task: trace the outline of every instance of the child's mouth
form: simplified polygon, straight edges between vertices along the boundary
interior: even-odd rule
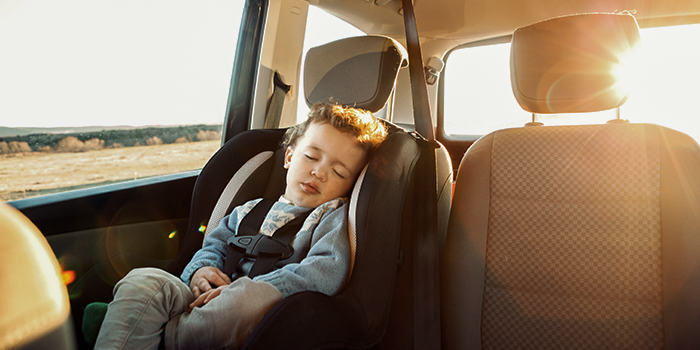
[[[313,183],[301,183],[303,190],[309,194],[314,195],[319,193],[318,189],[316,187]]]

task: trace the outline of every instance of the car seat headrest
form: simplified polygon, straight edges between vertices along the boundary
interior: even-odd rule
[[[534,113],[571,113],[600,111],[620,107],[629,98],[629,87],[620,79],[623,65],[628,62],[640,40],[638,25],[634,17],[628,14],[592,13],[558,17],[516,29],[512,38],[510,63],[512,88],[517,101],[524,110]]]
[[[386,104],[395,84],[399,69],[407,64],[407,55],[403,46],[391,38],[380,36],[361,36],[342,39],[312,48],[307,52],[304,73],[304,87],[306,103],[310,106],[318,102],[329,103],[365,109],[374,113],[380,110]]]

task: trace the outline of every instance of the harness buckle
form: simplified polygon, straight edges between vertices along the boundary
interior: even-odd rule
[[[294,250],[290,245],[286,245],[264,234],[259,234],[252,236],[235,236],[231,237],[227,240],[227,244],[233,248],[245,252],[245,257],[250,258],[257,258],[262,255],[271,256],[280,256],[280,260],[289,258],[293,255]]]

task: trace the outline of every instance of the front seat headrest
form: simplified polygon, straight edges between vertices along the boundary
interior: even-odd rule
[[[569,113],[601,111],[621,106],[629,96],[628,87],[620,80],[621,64],[627,63],[640,39],[638,26],[634,17],[628,14],[592,13],[558,17],[516,29],[512,37],[511,52],[511,79],[513,92],[519,104],[524,110],[534,113]]]
[[[390,38],[382,36],[363,36],[342,39],[312,48],[307,52],[304,73],[304,89],[307,106],[320,102],[332,104],[336,103],[347,106],[365,109],[374,113],[380,110],[386,103],[393,89],[400,68],[407,64],[407,54],[402,45]]]

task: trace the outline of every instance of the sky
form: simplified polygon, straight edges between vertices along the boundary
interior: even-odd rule
[[[0,105],[0,126],[19,127],[51,127],[76,126],[217,124],[223,121],[229,88],[243,1],[219,0],[118,0],[0,0]],[[305,49],[344,37],[365,34],[350,25],[310,5]],[[297,110],[304,117],[308,109],[303,101]]]
[[[0,126],[19,127],[38,127],[101,125],[168,125],[223,122],[243,1],[217,0],[184,1],[170,0],[0,0]]]

